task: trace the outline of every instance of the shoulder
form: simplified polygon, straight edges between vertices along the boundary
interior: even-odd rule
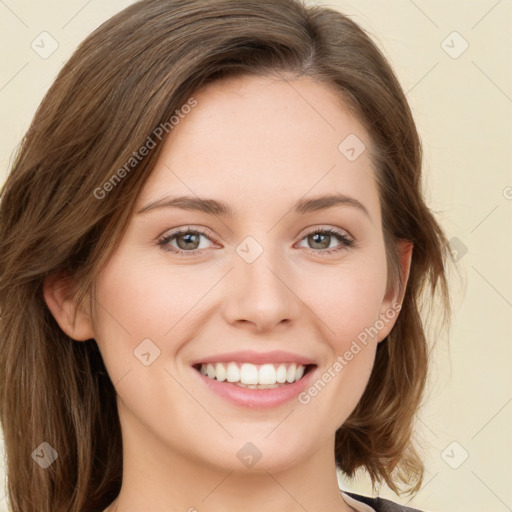
[[[408,507],[398,504],[386,499],[380,498],[372,498],[355,494],[350,492],[344,491],[346,494],[356,500],[368,505],[373,508],[377,512],[421,512],[420,510]]]

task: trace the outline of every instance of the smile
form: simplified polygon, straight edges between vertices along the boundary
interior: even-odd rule
[[[212,393],[233,406],[254,410],[260,410],[278,407],[296,401],[298,396],[309,384],[316,372],[317,366],[311,359],[281,351],[276,351],[272,353],[260,354],[249,351],[245,351],[214,356],[192,363],[192,369],[205,387]]]
[[[282,385],[290,384],[298,381],[303,377],[309,365],[305,365],[292,363],[277,363],[257,365],[251,363],[223,362],[216,363],[201,364],[196,366],[200,373],[210,379],[214,379],[219,382],[226,382],[251,389],[271,389],[276,388]]]

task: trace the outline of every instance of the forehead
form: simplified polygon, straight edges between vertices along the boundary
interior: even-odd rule
[[[283,80],[269,77],[244,76],[217,81],[193,95],[198,104],[173,129],[166,141],[154,169],[139,198],[138,207],[172,194],[216,198],[230,204],[234,211],[260,211],[264,205],[270,207],[294,203],[299,199],[327,194],[341,193],[355,197],[365,204],[374,220],[379,220],[378,195],[368,148],[370,144],[369,136],[360,123],[345,108],[340,97],[330,86],[307,77]]]

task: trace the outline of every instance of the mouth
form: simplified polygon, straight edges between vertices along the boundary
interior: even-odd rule
[[[278,350],[263,352],[258,352],[250,350],[241,350],[234,352],[227,352],[197,359],[191,362],[191,369],[201,383],[211,394],[212,400],[216,400],[215,395],[232,406],[254,410],[260,410],[279,407],[294,402],[314,378],[317,367],[317,361],[306,356],[286,351]]]
[[[232,384],[241,388],[263,390],[275,389],[292,385],[300,381],[313,370],[317,366],[314,364],[300,364],[292,362],[269,363],[263,364],[255,364],[246,362],[224,361],[226,362],[206,363],[200,363],[193,365],[193,368],[206,378],[221,383]]]

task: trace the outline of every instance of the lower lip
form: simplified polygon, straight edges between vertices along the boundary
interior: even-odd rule
[[[235,405],[255,409],[264,409],[277,407],[296,398],[307,387],[315,368],[311,368],[300,380],[293,383],[284,384],[276,388],[268,389],[253,389],[241,387],[235,384],[224,381],[222,382],[206,377],[196,370],[192,369],[209,388],[213,392]]]

